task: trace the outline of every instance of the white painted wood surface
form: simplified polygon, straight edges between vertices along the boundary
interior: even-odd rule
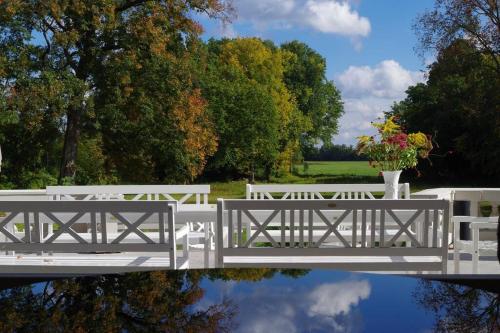
[[[328,266],[353,270],[394,270],[398,271],[411,270],[441,271],[446,274],[449,202],[443,200],[228,200],[219,199],[218,204],[216,231],[216,257],[218,267],[297,267],[297,257],[316,257],[318,267]],[[385,219],[389,215],[399,226],[399,231],[391,235],[386,235]],[[256,230],[249,236],[244,235],[242,216],[248,216]],[[404,234],[412,240],[410,246],[402,248],[392,246],[399,236]],[[351,222],[350,236],[345,238],[338,228],[341,223],[348,220]],[[325,226],[321,236],[310,221],[320,220]],[[269,225],[277,216],[282,220],[278,230],[269,229]],[[425,226],[415,227],[417,234],[412,232],[412,227],[422,214]],[[267,243],[255,248],[254,241],[261,234]],[[324,215],[332,211],[340,211],[341,215],[335,219],[329,219]],[[394,211],[409,211],[411,216],[407,218],[398,217]],[[328,244],[332,237],[341,245],[332,246]],[[336,257],[354,258],[352,262],[337,259]],[[304,265],[315,267],[313,258]],[[416,257],[411,260],[400,260],[401,257]],[[266,216],[261,216],[263,211],[271,212]],[[358,257],[365,257],[366,261],[360,261]]]
[[[35,190],[0,190],[0,201],[17,201],[28,200],[45,201],[51,199],[47,194],[45,189],[37,189]]]
[[[250,184],[246,184],[246,199],[333,199],[375,199],[373,193],[380,192],[385,193],[385,184],[260,184],[256,185]],[[410,190],[409,183],[399,184],[399,197],[402,199],[410,199]]]
[[[55,200],[125,200],[127,196],[131,201],[144,200],[177,200],[177,208],[183,207],[182,213],[178,214],[180,218],[176,223],[185,225],[193,231],[189,233],[186,247],[200,248],[204,250],[204,256],[207,260],[206,267],[208,267],[208,260],[210,248],[213,246],[213,225],[215,218],[208,221],[204,217],[197,219],[196,217],[201,215],[197,212],[204,212],[209,207],[208,202],[208,196],[210,192],[210,185],[97,185],[93,186],[47,186],[47,194]],[[201,228],[196,228],[192,227],[197,223],[201,223]],[[150,229],[154,228],[154,224],[145,226]],[[117,232],[117,226],[111,225],[115,232]],[[206,225],[208,228],[207,232],[203,231]],[[211,246],[204,246],[208,244]]]
[[[208,196],[210,192],[210,185],[96,185],[94,186],[47,186],[47,195],[51,196],[54,200],[73,200],[77,199],[84,200],[123,200],[125,195],[133,196],[131,200],[177,200],[179,206],[185,203],[194,196],[196,205],[208,205]],[[182,197],[175,199],[173,195],[183,195]]]
[[[176,202],[154,201],[68,201],[63,203],[59,201],[0,201],[0,211],[2,215],[0,219],[0,251],[12,251],[28,253],[33,252],[87,253],[98,252],[163,252],[168,254],[169,258],[170,268],[176,269],[176,231],[174,225],[174,213]],[[108,232],[108,223],[113,219],[124,225],[122,233]],[[156,234],[153,238],[141,228],[144,223],[152,223],[156,222]],[[73,228],[76,223],[82,223],[89,226],[89,232],[83,234],[76,232]],[[23,221],[23,232],[15,232],[11,224]],[[58,225],[57,229],[53,228],[47,232],[44,224]],[[129,241],[128,235],[135,235]]]
[[[454,273],[459,274],[460,272],[460,252],[470,253],[472,256],[472,273],[477,275],[478,271],[479,255],[492,256],[496,256],[498,243],[495,241],[482,241],[480,238],[480,230],[497,230],[500,220],[499,216],[487,217],[459,216],[452,217],[454,234],[454,248],[453,252],[454,262]],[[460,223],[469,221],[472,232],[472,240],[470,241],[460,239]]]

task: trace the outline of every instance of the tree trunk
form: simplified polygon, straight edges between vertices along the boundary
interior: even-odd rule
[[[80,136],[80,127],[81,113],[82,113],[80,108],[76,108],[69,110],[67,116],[67,120],[64,143],[60,172],[58,180],[58,184],[62,184],[62,182],[65,177],[69,177],[74,178],[76,171],[76,167],[77,149]]]

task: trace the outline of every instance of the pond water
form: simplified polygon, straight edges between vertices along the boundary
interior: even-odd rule
[[[370,274],[363,274],[325,270],[228,269],[216,270],[164,271],[61,279],[4,289],[0,293],[0,332],[200,332],[371,332],[494,331],[500,329],[498,315],[500,300],[497,294],[450,283],[428,281],[416,278]]]

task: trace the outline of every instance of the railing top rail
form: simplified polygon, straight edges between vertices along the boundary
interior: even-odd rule
[[[47,195],[74,195],[97,194],[162,194],[166,193],[171,194],[191,194],[195,193],[206,194],[210,194],[210,185],[93,185],[89,186],[47,186]]]
[[[37,196],[42,195],[46,195],[47,193],[45,189],[16,189],[14,190],[0,190],[0,199],[2,195],[3,196],[15,196],[17,195],[22,196],[27,196],[32,195]]]
[[[13,212],[46,212],[44,211],[65,213],[66,212],[111,212],[115,211],[124,212],[140,212],[144,211],[167,212],[169,206],[173,206],[175,210],[177,205],[177,201],[151,201],[147,200],[135,201],[57,201],[32,201],[28,200],[18,201],[0,201],[0,211]]]
[[[449,208],[449,200],[443,200],[416,199],[402,200],[373,200],[367,199],[343,200],[319,200],[315,199],[309,200],[249,200],[233,199],[227,200],[219,199],[219,202],[223,204],[224,209],[264,210],[274,210],[278,209],[293,210],[308,210],[312,209],[331,210],[354,209],[362,210],[375,209],[442,209],[444,210]]]
[[[487,201],[500,201],[500,190],[484,190],[482,194],[482,200]]]
[[[385,184],[259,184],[255,185],[251,184],[247,184],[247,189],[250,193],[257,192],[338,192],[340,191],[345,192],[368,191],[374,191],[385,192]],[[399,190],[403,190],[407,183],[399,184]]]

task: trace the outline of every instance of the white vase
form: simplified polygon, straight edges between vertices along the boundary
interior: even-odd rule
[[[383,177],[384,177],[385,189],[385,194],[383,198],[386,199],[397,199],[399,198],[398,193],[398,184],[401,172],[403,171],[399,170],[397,171],[382,171]]]

